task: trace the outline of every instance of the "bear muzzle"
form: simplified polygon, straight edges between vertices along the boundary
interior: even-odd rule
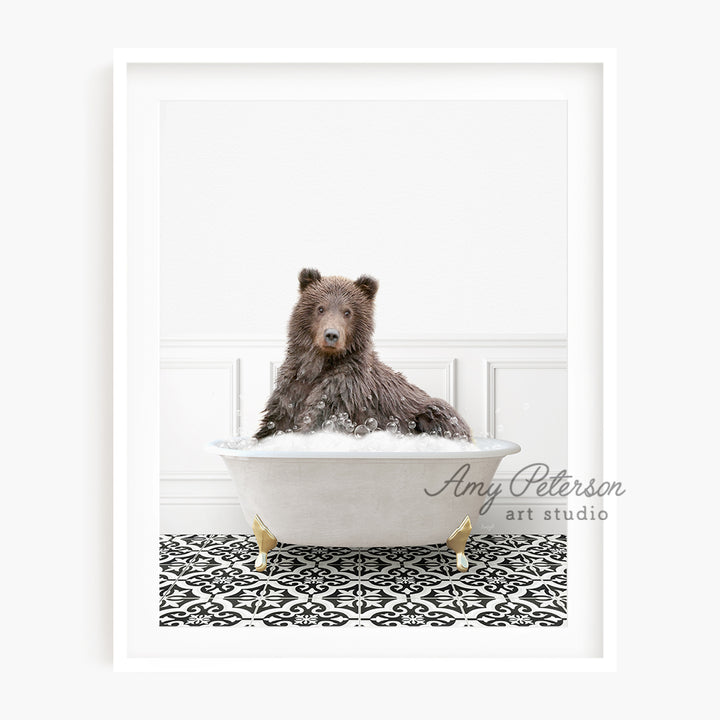
[[[316,345],[321,352],[327,354],[334,355],[345,351],[345,334],[342,328],[335,325],[328,327],[320,328],[316,336]]]

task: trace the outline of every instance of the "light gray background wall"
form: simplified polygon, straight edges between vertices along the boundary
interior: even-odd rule
[[[282,677],[111,675],[111,50],[113,46],[218,47],[230,46],[619,47],[620,392],[621,477],[630,487],[620,506],[620,674],[611,676],[497,675],[467,678],[468,697],[481,692],[483,713],[519,718],[542,710],[548,716],[602,718],[641,706],[645,711],[699,714],[711,686],[713,643],[705,641],[712,612],[704,609],[693,587],[680,594],[672,588],[709,572],[702,548],[711,547],[718,493],[707,448],[716,443],[713,397],[717,397],[718,355],[706,309],[718,306],[716,267],[704,254],[718,236],[718,108],[715,73],[720,57],[708,3],[590,2],[445,3],[368,1],[351,8],[335,2],[211,2],[204,4],[102,2],[16,4],[5,9],[0,35],[0,71],[4,96],[0,145],[3,210],[0,219],[4,251],[0,286],[5,340],[2,355],[3,436],[9,464],[4,469],[3,647],[11,668],[3,701],[19,717],[177,718],[226,713],[248,715],[271,698],[275,708],[297,715],[318,696],[356,717],[366,697],[377,703],[377,687],[403,696],[437,717],[448,714],[448,678],[429,683],[423,676],[347,677]],[[686,498],[692,512],[678,512],[678,502]]]
[[[568,218],[571,214],[568,184],[568,109],[574,82],[599,103],[602,82],[596,67],[577,65],[564,73],[523,68],[443,67],[429,75],[423,66],[343,66],[314,68],[283,65],[192,68],[138,66],[128,74],[129,188],[139,188],[137,203],[129,205],[133,237],[141,248],[156,240],[139,228],[157,227],[159,240],[160,428],[160,532],[249,532],[223,462],[202,450],[210,439],[254,432],[285,351],[285,328],[297,295],[297,270],[306,265],[353,278],[368,272],[379,278],[375,343],[381,358],[431,394],[453,404],[477,434],[509,439],[522,445],[522,453],[504,460],[496,479],[506,482],[530,462],[545,462],[556,472],[567,467],[568,430],[566,353]],[[507,486],[490,516],[474,519],[476,532],[566,532],[565,522],[528,521],[527,507],[534,506],[536,518],[565,502],[550,498],[512,498]],[[576,122],[594,133],[594,112],[574,108]],[[145,207],[157,220],[141,221]],[[146,178],[157,176],[157,189]]]
[[[368,272],[380,280],[376,317],[376,337],[403,337],[566,332],[567,254],[567,104],[561,100],[394,100],[281,100],[265,101],[180,101],[163,103],[160,120],[160,337],[284,337],[289,311],[297,298],[296,273],[307,264],[325,273],[355,277]],[[242,98],[263,82],[279,86],[278,97],[288,96],[284,83],[308,84],[307,71],[267,68],[238,72],[236,97]],[[375,81],[391,71],[370,74],[346,67],[345,98],[360,94],[353,86]],[[407,83],[422,82],[422,73],[410,67],[404,74]]]

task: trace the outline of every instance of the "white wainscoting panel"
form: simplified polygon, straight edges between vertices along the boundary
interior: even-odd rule
[[[511,498],[507,485],[515,470],[530,462],[546,462],[554,469],[566,468],[567,434],[566,340],[558,335],[380,338],[375,343],[381,359],[433,396],[449,400],[468,421],[476,435],[487,434],[516,441],[524,448],[521,454],[504,459],[497,476],[504,489],[491,511],[475,523],[474,532],[565,532],[565,521],[541,521],[544,510],[564,509],[565,503],[534,497]],[[273,387],[275,375],[284,356],[285,342],[280,338],[168,338],[161,341],[161,532],[249,532],[231,482],[221,459],[202,450],[207,441],[232,434],[252,435],[257,428],[260,414]],[[527,508],[533,508],[533,519],[528,518]]]
[[[440,398],[454,405],[456,401],[455,384],[455,372],[456,358],[440,359],[414,359],[389,356],[381,359],[395,370],[400,372],[412,383],[426,391],[430,396]]]
[[[514,441],[521,445],[522,451],[505,459],[502,467],[503,477],[533,463],[545,463],[552,470],[567,469],[567,375],[566,362],[558,360],[525,359],[521,360],[489,360],[487,369],[488,387],[487,423],[490,436]]]
[[[205,452],[202,446],[210,440],[234,434],[239,403],[237,384],[240,361],[231,358],[223,361],[192,359],[168,359],[162,358],[160,372],[160,474],[162,479],[213,477],[222,476],[217,467],[216,458]]]

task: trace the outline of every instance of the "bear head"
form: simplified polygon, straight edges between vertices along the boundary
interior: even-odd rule
[[[289,340],[298,350],[307,351],[311,350],[328,357],[341,356],[371,347],[374,327],[374,300],[378,287],[377,280],[364,274],[354,281],[340,276],[323,277],[316,269],[306,268],[299,272],[299,286],[300,296],[291,316],[289,324]]]

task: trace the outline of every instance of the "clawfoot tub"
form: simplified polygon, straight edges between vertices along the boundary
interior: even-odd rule
[[[474,449],[453,451],[394,452],[362,451],[264,451],[261,445],[246,449],[230,449],[224,441],[211,442],[206,449],[222,457],[235,483],[243,513],[257,540],[259,552],[255,565],[257,571],[266,570],[269,553],[279,541],[296,544],[335,547],[413,546],[445,542],[454,553],[457,570],[464,573],[468,568],[465,547],[473,519],[477,517],[494,474],[503,457],[521,451],[517,444],[502,440],[476,438]]]

